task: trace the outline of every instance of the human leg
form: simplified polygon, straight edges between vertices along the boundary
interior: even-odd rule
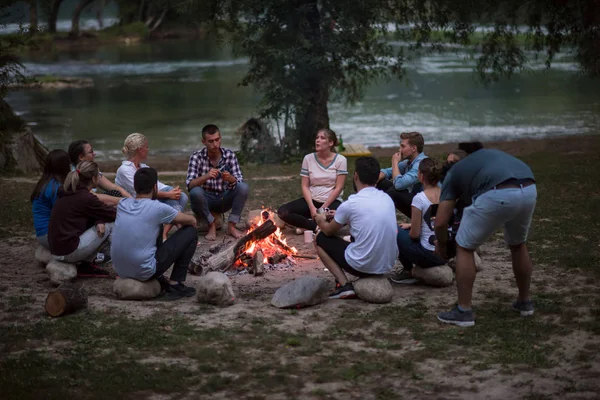
[[[395,205],[398,210],[409,218],[411,217],[411,205],[414,195],[407,190],[396,190],[393,186],[385,191],[392,199]]]
[[[173,265],[171,275],[166,288],[168,298],[174,300],[183,297],[189,297],[195,295],[195,289],[183,285],[187,275],[188,268],[197,246],[197,231],[192,226],[185,226],[176,232],[158,248],[155,255],[156,261],[156,271],[153,278],[160,279],[167,270]]]
[[[225,192],[223,198],[224,208],[228,209],[231,208],[231,212],[228,218],[228,233],[235,238],[240,238],[245,234],[236,228],[236,224],[240,221],[243,210],[249,194],[249,187],[247,183],[243,182],[239,182],[234,188]]]
[[[208,224],[208,231],[205,237],[207,241],[214,241],[216,238],[216,228],[215,219],[210,210],[210,206],[215,204],[218,200],[214,194],[204,191],[204,189],[200,187],[195,187],[190,192],[191,207],[194,213],[198,216],[204,217]]]
[[[63,256],[53,256],[56,260],[69,263],[74,263],[82,261],[92,262],[95,258],[97,250],[104,241],[107,240],[111,233],[114,223],[107,223],[105,226],[105,232],[103,236],[99,238],[95,225],[87,230],[81,235],[78,248],[70,254]]]
[[[316,228],[316,224],[312,221],[309,207],[304,198],[301,198],[282,205],[277,212],[279,217],[288,224],[302,229],[314,231]]]
[[[48,234],[41,236],[36,236],[36,238],[39,244],[43,247],[47,249],[49,249]]]

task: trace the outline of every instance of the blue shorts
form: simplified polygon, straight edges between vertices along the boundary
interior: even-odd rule
[[[492,189],[477,197],[471,206],[465,208],[456,239],[457,244],[463,248],[473,250],[483,244],[494,232],[503,226],[504,234],[504,239],[507,245],[518,245],[526,241],[536,203],[537,195],[536,184],[525,187],[515,188]]]

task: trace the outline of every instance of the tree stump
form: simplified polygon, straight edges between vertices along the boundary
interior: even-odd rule
[[[88,301],[88,297],[87,293],[81,284],[73,283],[68,282],[63,284],[53,291],[48,294],[45,304],[45,309],[48,314],[53,317],[56,317],[68,314],[86,306]]]

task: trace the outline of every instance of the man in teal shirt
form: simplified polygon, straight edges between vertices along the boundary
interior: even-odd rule
[[[418,177],[418,168],[421,161],[428,157],[423,153],[424,141],[423,136],[417,132],[405,132],[400,135],[401,141],[399,151],[392,156],[392,167],[381,170],[377,184],[377,188],[387,193],[393,200],[396,208],[408,217],[411,218],[411,209],[412,197],[422,190]]]
[[[442,258],[446,258],[448,234],[447,228],[458,198],[463,197],[471,202],[471,206],[465,207],[456,238],[456,278],[458,293],[458,304],[451,311],[438,313],[438,319],[443,322],[461,326],[473,326],[475,322],[471,307],[472,291],[476,274],[474,251],[481,245],[495,232],[502,227],[506,244],[510,247],[513,268],[518,288],[518,296],[513,308],[523,316],[533,315],[534,310],[529,291],[532,269],[532,263],[526,245],[526,241],[536,203],[537,194],[534,176],[530,168],[524,162],[502,151],[493,149],[482,149],[473,153],[453,166],[444,180],[440,197],[440,202],[435,221],[436,251]]]

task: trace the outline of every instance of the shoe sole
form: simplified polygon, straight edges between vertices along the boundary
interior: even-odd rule
[[[77,277],[82,278],[111,278],[111,276],[107,274],[107,275],[86,274],[77,274]]]
[[[347,299],[356,298],[356,293],[353,291],[345,291],[338,294],[329,296],[330,299]]]
[[[534,314],[534,310],[522,310],[513,307],[513,310],[519,312],[522,317],[532,316]]]
[[[452,324],[461,327],[471,327],[475,325],[475,321],[461,321],[447,320],[443,319],[438,316],[439,317],[437,317],[439,321],[448,324]]]

